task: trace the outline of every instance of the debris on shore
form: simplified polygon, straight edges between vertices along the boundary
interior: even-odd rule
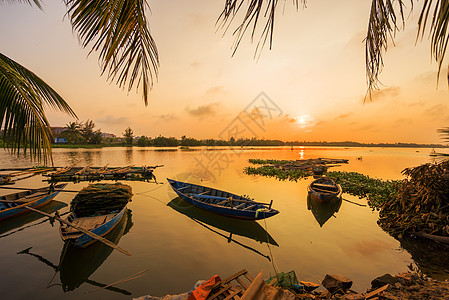
[[[426,278],[414,272],[408,272],[395,275],[385,274],[372,280],[370,289],[363,293],[359,293],[351,289],[353,282],[344,276],[340,275],[326,275],[321,282],[322,287],[321,291],[316,291],[321,285],[314,283],[297,280],[295,272],[279,273],[266,281],[262,280],[264,274],[260,273],[254,278],[244,275],[251,278],[250,285],[246,284],[239,278],[243,273],[247,274],[247,270],[243,270],[222,281],[219,276],[215,275],[208,280],[198,281],[191,291],[177,295],[168,295],[161,297],[155,297],[150,295],[134,298],[134,300],[188,300],[192,299],[201,300],[239,299],[248,300],[256,299],[267,300],[292,300],[301,299],[305,300],[312,299],[319,300],[330,299],[341,300],[388,299],[392,300],[401,299],[449,299],[449,281],[437,281]],[[235,283],[231,282],[236,279]]]

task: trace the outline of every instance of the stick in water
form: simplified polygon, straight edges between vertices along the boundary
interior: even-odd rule
[[[145,272],[149,271],[151,269],[145,269],[135,274],[122,279],[118,281],[108,285],[95,290],[83,292],[86,294],[98,291],[121,283],[135,279],[136,279],[143,276]]]

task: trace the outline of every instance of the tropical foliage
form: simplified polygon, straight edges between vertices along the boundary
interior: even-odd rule
[[[144,102],[148,105],[148,91],[152,86],[159,64],[157,49],[149,30],[144,11],[149,7],[145,0],[128,1],[124,0],[64,0],[71,23],[83,47],[91,47],[91,52],[98,51],[100,64],[103,72],[107,74],[108,80],[130,90],[135,86],[142,88]],[[43,106],[47,105],[76,117],[75,113],[63,99],[41,79],[33,73],[6,56],[0,54],[0,125],[3,130],[4,146],[16,152],[29,150],[34,158],[46,160],[51,157],[51,144],[52,136]],[[0,3],[26,3],[42,9],[42,2],[38,0],[0,0]]]
[[[123,133],[125,140],[125,144],[127,145],[131,145],[133,144],[134,134],[133,136],[133,131],[129,126],[127,129],[126,127],[124,134]]]
[[[44,112],[45,106],[49,106],[53,108],[67,113],[72,116],[77,117],[73,111],[60,95],[49,86],[45,82],[32,72],[19,64],[0,53],[0,125],[2,128],[4,145],[14,153],[19,153],[22,149],[26,154],[28,149],[34,159],[43,157],[45,160],[51,156],[51,147],[52,135],[49,123]]]

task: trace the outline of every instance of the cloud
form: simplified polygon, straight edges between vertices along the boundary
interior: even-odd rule
[[[201,66],[201,64],[197,61],[195,61],[191,63],[190,66],[190,67],[195,69]]]
[[[351,113],[348,113],[342,114],[334,118],[334,120],[344,119],[349,117],[355,113],[349,112]]]
[[[385,100],[386,99],[396,98],[399,95],[400,91],[400,87],[396,86],[391,86],[393,87],[390,87],[378,90],[374,90],[371,94],[371,98],[368,95],[367,99],[368,103],[371,100],[372,102]],[[364,96],[363,99],[365,99]]]
[[[122,117],[124,116],[119,117],[111,116],[113,115],[108,115],[108,116],[95,120],[99,123],[105,124],[108,125],[113,125],[128,124],[130,123],[130,119],[127,117]]]
[[[224,87],[222,86],[215,86],[210,88],[204,93],[208,96],[211,96],[220,94],[224,94],[226,93]]]
[[[217,110],[220,105],[220,103],[218,102],[214,102],[209,104],[199,106],[199,107],[191,109],[190,107],[186,107],[186,112],[187,110],[188,114],[194,117],[197,117],[201,119],[207,117],[215,116],[217,114]]]
[[[176,120],[179,118],[173,114],[163,114],[156,117],[156,118],[160,120],[161,121],[167,122],[169,121]]]
[[[446,105],[441,104],[437,104],[425,110],[423,114],[428,117],[435,119],[438,119],[447,118],[448,114],[448,109]]]

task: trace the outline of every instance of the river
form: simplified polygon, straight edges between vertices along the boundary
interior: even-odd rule
[[[378,213],[369,208],[343,201],[339,209],[321,227],[307,206],[307,187],[311,179],[289,182],[258,176],[243,174],[244,167],[249,166],[248,159],[290,159],[329,158],[348,159],[349,163],[331,169],[356,172],[383,179],[402,179],[402,169],[430,162],[430,149],[317,147],[225,148],[207,151],[201,148],[188,151],[158,148],[122,148],[93,149],[54,149],[54,166],[86,166],[165,165],[154,171],[157,182],[122,182],[132,186],[134,196],[128,206],[128,215],[113,233],[120,246],[133,254],[129,257],[101,245],[94,245],[79,252],[66,250],[59,236],[57,223],[53,228],[45,218],[35,220],[29,215],[22,223],[0,222],[0,287],[2,299],[126,299],[148,294],[155,296],[180,293],[190,290],[196,281],[217,274],[224,278],[246,268],[255,277],[261,270],[266,280],[277,271],[287,272],[294,269],[299,279],[319,283],[326,274],[341,274],[355,281],[352,289],[361,292],[370,286],[370,281],[376,276],[407,271],[409,265],[415,263],[410,253],[397,241],[377,226]],[[166,177],[214,187],[241,195],[248,195],[260,202],[274,201],[272,206],[281,212],[272,218],[256,222],[240,222],[199,211],[178,200],[166,181]],[[34,165],[26,158],[12,157],[6,152],[0,152],[0,168],[26,167]],[[67,212],[74,193],[60,193],[55,199],[61,213]],[[16,187],[34,188],[45,185],[40,175],[16,183]],[[144,270],[143,276],[116,285],[112,288],[97,291],[100,286],[113,283]],[[87,183],[68,183],[67,190],[81,190]],[[343,194],[345,199],[365,205],[366,200]]]

